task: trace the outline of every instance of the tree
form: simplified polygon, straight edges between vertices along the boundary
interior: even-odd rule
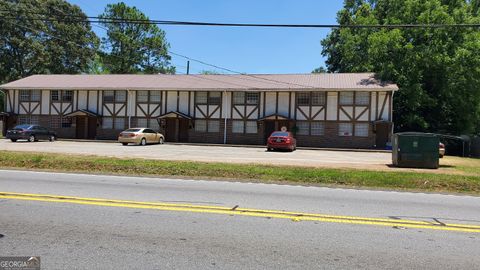
[[[316,68],[311,72],[313,73],[327,73],[327,71],[325,67],[321,66],[317,68]]]
[[[381,79],[397,83],[401,89],[394,97],[394,119],[397,131],[415,130],[459,134],[480,132],[480,72],[480,33],[477,29],[462,27],[428,28],[416,28],[377,29],[369,28],[343,28],[333,30],[322,42],[323,49],[322,54],[327,57],[326,63],[329,72],[376,72]],[[337,20],[341,25],[436,24],[448,24],[479,23],[478,10],[478,1],[457,0],[346,0],[343,9],[337,14]]]
[[[199,72],[201,73],[199,74],[206,75],[214,75],[223,74],[215,70],[203,70]]]
[[[107,37],[102,39],[102,61],[106,68],[112,73],[148,73],[152,74],[159,73],[175,73],[175,69],[169,62],[171,58],[168,53],[169,43],[166,41],[165,32],[156,25],[152,24],[138,24],[121,21],[124,20],[148,20],[148,17],[136,8],[127,6],[125,3],[121,2],[116,4],[109,4],[100,16],[103,20],[103,26],[107,28]],[[120,21],[117,23],[107,23],[108,20],[115,20]]]
[[[0,84],[35,74],[55,73],[60,74],[64,73],[71,74],[85,72],[96,53],[99,41],[86,19],[85,15],[78,6],[72,5],[63,0],[2,0],[0,4],[0,9],[3,13],[0,17]],[[85,21],[79,22],[82,18]]]

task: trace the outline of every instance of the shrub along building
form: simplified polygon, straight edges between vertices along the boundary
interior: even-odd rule
[[[129,127],[149,127],[164,133],[167,141],[176,142],[221,143],[236,144],[264,144],[270,133],[285,127],[296,135],[298,146],[368,148],[383,147],[390,138],[392,127],[392,97],[398,88],[395,84],[379,81],[370,73],[338,74],[248,75],[35,75],[0,86],[6,95],[4,119],[8,127],[19,124],[39,124],[56,131],[59,137],[87,139],[115,139],[122,130]]]

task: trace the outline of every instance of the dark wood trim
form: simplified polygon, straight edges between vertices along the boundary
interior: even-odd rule
[[[71,98],[75,98],[75,110],[78,110],[79,94],[80,91],[75,91],[74,93],[76,94]],[[63,99],[62,97],[62,101],[63,103]]]
[[[209,119],[212,118],[212,117],[216,112],[220,110],[220,114],[221,112],[221,106],[217,106],[208,116],[207,118]],[[215,119],[217,119],[216,117]]]
[[[340,105],[341,107],[340,102],[340,92],[337,91],[336,93],[337,95],[337,120],[335,121],[340,121]]]
[[[374,93],[376,93],[376,98],[375,113],[375,120],[378,120],[379,118],[378,114],[379,112],[379,105],[378,107],[379,101],[379,93],[378,91]]]
[[[194,113],[193,118],[196,119],[196,115],[197,107],[196,102],[197,96],[197,92],[194,92],[194,104],[193,111],[194,109],[193,115]]]
[[[324,121],[327,121],[328,105],[328,93],[329,92],[325,91],[325,97],[324,112],[325,110],[324,115]]]
[[[369,93],[369,105],[368,109],[369,107],[368,116],[368,121],[371,122],[372,106],[372,94],[374,93],[370,92]]]
[[[388,107],[389,105],[388,116],[388,121],[392,121],[392,115],[393,107],[392,98],[393,92],[389,92],[388,95],[389,100]]]
[[[90,95],[90,91],[87,91],[87,95],[86,106],[86,110],[89,111],[89,104],[90,100],[89,102]]]
[[[384,98],[381,110],[377,120],[380,119],[381,119],[382,116],[384,111],[387,99],[388,99],[387,94],[386,92],[385,97],[386,98]]]
[[[318,112],[313,115],[310,120],[315,121],[321,121],[319,120],[315,120],[315,119],[321,112],[325,110],[325,106],[322,106],[318,111]],[[317,107],[316,105],[315,107]],[[318,107],[320,107],[319,105]],[[312,107],[313,109],[313,106]]]
[[[191,91],[188,91],[188,110],[187,108],[188,112],[189,117],[191,113]]]
[[[288,117],[290,120],[291,116],[291,101],[292,93],[293,92],[289,91],[288,107]]]
[[[353,119],[353,117],[348,114],[344,109],[343,107],[344,106],[340,107],[340,109],[349,119],[351,122]],[[340,117],[339,120],[340,122]]]
[[[299,110],[302,115],[307,119],[305,120],[309,120],[310,118],[301,108],[301,106],[300,106],[296,108],[298,109],[296,110]]]
[[[357,116],[359,117],[355,117],[355,121],[356,121],[362,117],[365,113],[366,112],[368,111],[368,107],[364,108],[364,110]]]
[[[179,96],[180,91],[175,91],[177,92],[177,96],[176,109],[177,113],[179,110],[179,106],[180,94]],[[150,99],[150,96],[149,97]]]
[[[266,92],[263,92],[263,116],[261,117],[265,117],[266,115],[265,116],[266,112]]]
[[[275,110],[275,114],[278,115],[279,96],[279,92],[278,91],[274,92],[276,93],[276,97]]]
[[[238,110],[237,106],[234,106],[233,109],[234,110],[239,114],[242,119],[244,118],[244,117],[240,111]],[[233,119],[233,112],[232,110],[232,114],[231,118]]]

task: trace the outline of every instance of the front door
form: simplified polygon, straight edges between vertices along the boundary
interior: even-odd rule
[[[390,131],[391,127],[390,123],[386,122],[379,122],[375,124],[376,136],[376,147],[380,149],[384,149],[386,147],[386,143],[391,140],[389,140]]]
[[[164,135],[167,142],[176,142],[178,141],[177,132],[177,127],[178,119],[171,118],[167,118],[166,120],[166,124],[165,133]]]
[[[88,116],[88,130],[87,139],[95,139],[96,135],[97,122],[97,118],[95,117],[90,116],[89,118]]]
[[[179,124],[178,141],[181,142],[188,142],[189,121],[188,119],[187,119],[179,119]]]
[[[274,121],[265,121],[264,126],[264,139],[265,143],[270,135],[275,131],[276,131],[276,122]]]
[[[86,134],[87,126],[87,117],[85,116],[77,116],[76,119],[76,138],[81,139],[85,139],[87,138]]]

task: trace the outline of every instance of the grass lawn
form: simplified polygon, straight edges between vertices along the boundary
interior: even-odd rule
[[[270,165],[242,164],[192,162],[184,161],[168,161],[137,159],[124,159],[104,157],[37,153],[0,151],[0,167],[23,169],[104,174],[113,174],[143,176],[173,176],[178,177],[182,176],[215,179],[222,179],[270,183],[283,183],[309,185],[355,187],[382,189],[449,192],[480,194],[480,174],[478,170],[480,161],[472,159],[449,159],[448,162],[466,172],[466,174],[443,174],[423,172],[379,171],[351,169],[341,169],[298,167],[282,167]]]

